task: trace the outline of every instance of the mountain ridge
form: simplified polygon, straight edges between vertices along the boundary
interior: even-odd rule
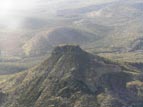
[[[126,86],[127,83],[133,81],[132,74],[128,72],[123,68],[119,65],[112,62],[108,61],[103,58],[88,53],[82,50],[79,46],[63,45],[64,46],[59,46],[54,49],[50,57],[42,63],[31,69],[25,72],[16,75],[12,78],[8,82],[1,84],[2,91],[9,94],[5,103],[4,107],[10,107],[8,106],[15,107],[44,107],[48,105],[50,107],[75,107],[79,106],[84,107],[85,105],[89,107],[106,107],[105,105],[109,103],[113,106],[117,104],[122,106],[115,106],[117,107],[121,107],[125,105],[124,103],[128,104],[128,102],[132,99],[133,95],[129,95],[129,92]],[[103,104],[98,100],[102,99],[99,97],[104,95]],[[121,99],[124,97],[131,97],[128,99]],[[10,86],[11,82],[17,82]],[[10,87],[8,88],[4,86]]]

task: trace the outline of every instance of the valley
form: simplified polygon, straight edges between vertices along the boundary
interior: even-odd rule
[[[0,107],[142,107],[143,105],[143,37],[143,0],[107,0],[107,3],[103,0],[100,1],[96,0],[82,1],[84,0],[63,0],[55,1],[57,0],[49,1],[41,0],[40,2],[36,1],[35,7],[30,7],[31,10],[27,11],[29,8],[21,10],[19,14],[15,13],[18,17],[14,19],[10,17],[13,21],[7,25],[3,25],[1,18],[0,21],[0,96]],[[13,23],[17,23],[18,20],[20,23],[18,28],[14,28]],[[13,26],[13,29],[10,29],[9,26]],[[18,18],[22,16],[22,20]]]

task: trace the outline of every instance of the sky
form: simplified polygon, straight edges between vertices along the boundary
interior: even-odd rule
[[[96,4],[109,2],[115,0],[0,0],[0,27],[2,28],[6,28],[15,29],[21,26],[21,25],[25,18],[30,17],[38,17],[39,13],[37,13],[45,10],[49,13],[53,13],[58,9],[66,8],[75,6],[76,7],[84,5],[92,4],[92,3]]]

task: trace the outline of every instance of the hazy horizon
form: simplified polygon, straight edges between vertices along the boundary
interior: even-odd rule
[[[49,16],[55,14],[56,10],[60,10],[68,8],[73,8],[71,7],[77,8],[81,6],[81,7],[85,5],[98,4],[114,1],[118,1],[116,0],[90,0],[86,1],[78,0],[57,0],[59,1],[53,0],[54,1],[46,0],[23,0],[25,1],[19,0],[0,0],[0,28],[3,29],[17,29],[21,27],[25,22],[25,19],[30,18],[42,18],[46,16],[51,17]]]

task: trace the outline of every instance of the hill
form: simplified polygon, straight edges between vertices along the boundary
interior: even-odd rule
[[[143,99],[142,94],[142,80],[137,76],[141,73],[137,72],[129,71],[128,69],[116,63],[111,62],[105,59],[98,56],[93,55],[84,51],[78,46],[64,45],[66,46],[60,46],[55,48],[49,58],[39,65],[27,71],[16,74],[11,77],[7,80],[0,82],[1,93],[2,93],[1,99],[2,99],[0,104],[4,106],[1,107],[46,107],[44,106],[53,107],[86,107],[84,106],[93,107],[122,107],[127,106],[141,107]]]
[[[59,27],[57,28],[56,28],[44,31],[39,32],[39,34],[36,34],[36,35],[31,38],[33,39],[31,39],[24,44],[23,49],[26,55],[30,55],[28,56],[34,55],[38,55],[45,54],[51,51],[53,48],[54,47],[58,45],[65,44],[76,44],[81,45],[83,46],[88,44],[92,41],[98,38],[97,37],[97,36],[91,33],[85,31],[72,28],[68,27]]]

